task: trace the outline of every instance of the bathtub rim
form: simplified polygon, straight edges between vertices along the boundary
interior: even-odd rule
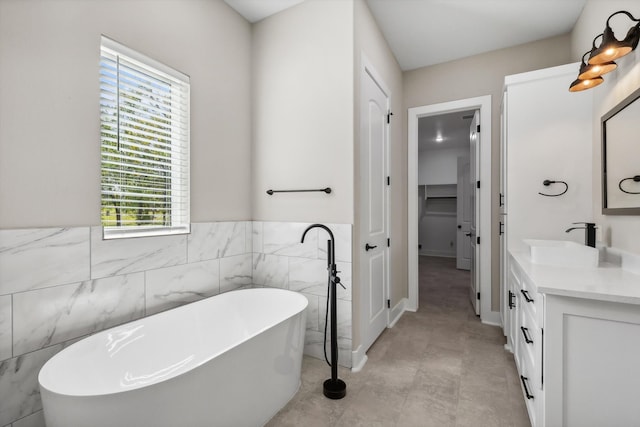
[[[309,303],[308,299],[303,295],[297,292],[285,289],[264,287],[253,287],[233,290],[205,298],[160,312],[111,327],[77,339],[77,341],[64,348],[45,362],[38,372],[38,386],[49,393],[63,397],[84,398],[88,398],[121,394],[132,391],[139,390],[172,380],[180,376],[199,368],[217,357],[250,340],[270,329],[275,328],[297,316],[304,316]],[[292,294],[301,301],[302,305],[301,309],[282,319],[267,326],[259,328],[253,334],[235,342],[235,345],[213,353],[204,358],[192,366],[187,371],[183,371],[167,377],[157,382],[132,387],[125,389],[111,391],[107,392],[77,393],[60,392],[44,384],[41,379],[46,368],[51,369],[56,359],[62,355],[67,350],[80,345],[85,341],[103,333],[107,333],[112,330],[120,328],[124,325],[133,323],[159,316],[167,315],[170,311],[185,309],[194,304],[204,303],[208,300],[222,295],[257,290],[255,289],[266,290],[272,292]]]

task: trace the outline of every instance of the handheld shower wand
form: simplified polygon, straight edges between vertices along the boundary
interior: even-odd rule
[[[331,378],[326,380],[323,385],[323,392],[325,396],[331,399],[342,399],[346,394],[346,383],[338,378],[338,354],[337,331],[337,314],[336,291],[336,285],[340,283],[340,279],[337,275],[337,269],[335,261],[335,240],[332,232],[327,226],[320,224],[311,224],[304,232],[301,239],[302,244],[308,231],[314,228],[322,228],[329,234],[330,240],[327,241],[327,266],[329,278],[329,290],[331,318]],[[325,326],[325,334],[326,332],[326,324]]]

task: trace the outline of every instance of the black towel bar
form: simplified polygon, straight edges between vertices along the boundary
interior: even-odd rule
[[[292,190],[274,190],[270,189],[265,192],[269,195],[273,195],[275,193],[282,193],[303,192],[323,192],[327,194],[330,194],[333,190],[329,187],[321,189],[314,189]]]

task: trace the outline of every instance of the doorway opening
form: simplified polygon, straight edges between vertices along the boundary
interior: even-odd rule
[[[479,295],[478,312],[483,323],[500,324],[499,311],[491,311],[491,238],[492,234],[491,215],[491,95],[472,98],[412,108],[408,110],[408,257],[408,274],[409,284],[407,309],[414,311],[418,309],[419,250],[419,212],[418,207],[419,199],[418,163],[419,145],[419,120],[426,117],[477,110],[478,130],[478,156],[475,160],[476,170],[469,173],[472,183],[474,174],[479,188],[475,188],[476,233],[472,241],[476,242],[475,261],[474,265]]]
[[[476,140],[479,109],[466,110],[425,116],[418,118],[418,244],[420,277],[424,276],[424,270],[429,270],[429,264],[437,265],[441,271],[453,274],[455,269],[464,270],[471,273],[460,277],[468,277],[468,298],[476,314],[479,314],[478,294],[478,283],[475,276],[475,243],[476,228],[475,201],[477,145]]]

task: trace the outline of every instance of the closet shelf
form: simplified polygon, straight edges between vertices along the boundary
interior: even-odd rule
[[[453,217],[457,216],[457,213],[456,212],[436,211],[425,211],[424,216],[438,216]]]
[[[457,184],[419,184],[420,192],[424,200],[435,199],[457,199]]]

